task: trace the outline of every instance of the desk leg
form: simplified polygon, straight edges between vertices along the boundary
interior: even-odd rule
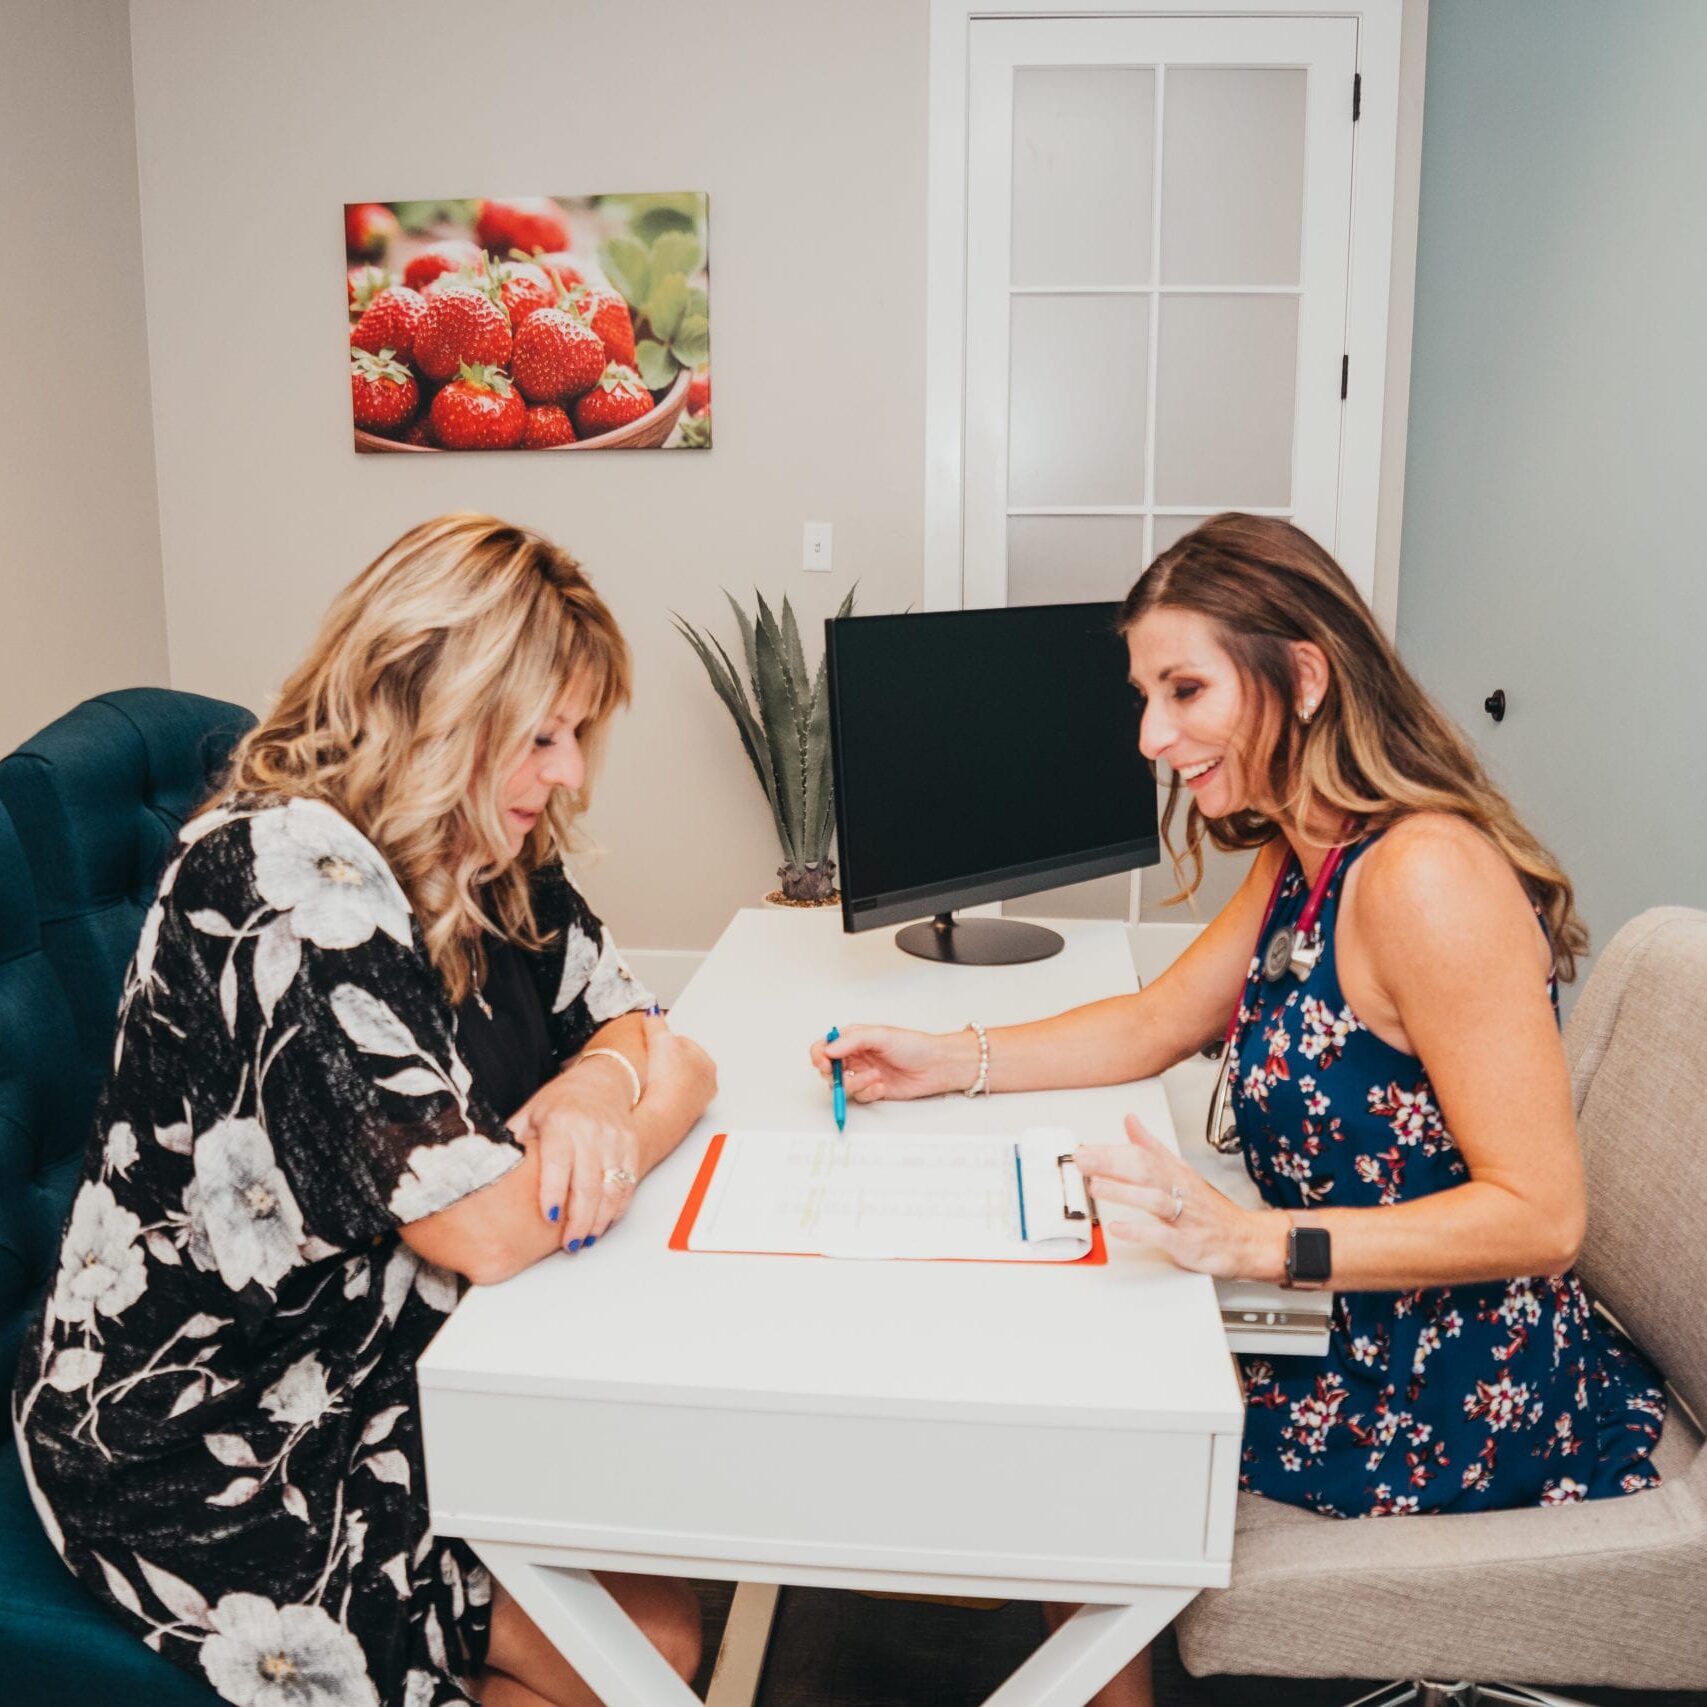
[[[481,1542],[473,1545],[480,1558],[606,1707],[700,1707],[697,1695],[677,1675],[591,1571],[540,1563],[528,1548],[502,1543]]]
[[[761,1678],[779,1591],[778,1585],[742,1582],[736,1586],[707,1695],[706,1707],[753,1707]]]
[[[1199,1592],[1190,1588],[1150,1588],[1131,1604],[1085,1605],[1041,1645],[985,1702],[985,1707],[1084,1707],[1085,1703],[1172,1620]]]

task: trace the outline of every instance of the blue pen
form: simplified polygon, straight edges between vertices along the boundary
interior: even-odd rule
[[[845,1131],[846,1115],[846,1100],[843,1075],[843,1066],[840,1059],[835,1059],[832,1063],[833,1110],[838,1132]],[[833,1043],[839,1039],[839,1028],[832,1026],[826,1037],[826,1042]]]
[[[1020,1224],[1021,1242],[1028,1242],[1028,1234],[1025,1207],[1024,1185],[1020,1146],[1016,1143],[1014,1147],[1014,1157]]]

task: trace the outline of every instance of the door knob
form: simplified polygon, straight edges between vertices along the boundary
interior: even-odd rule
[[[1484,709],[1495,723],[1502,722],[1506,709],[1506,697],[1503,689],[1497,689],[1484,700]]]

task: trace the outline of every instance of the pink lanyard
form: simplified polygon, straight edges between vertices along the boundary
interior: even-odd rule
[[[1320,869],[1296,925],[1269,935],[1269,927],[1294,856],[1289,853],[1276,877],[1257,938],[1256,951],[1262,956],[1261,975],[1268,983],[1278,983],[1289,969],[1306,978],[1322,952],[1315,929],[1328,886],[1343,860],[1347,845],[1343,842],[1330,850]],[[1229,1020],[1224,1037],[1224,1050],[1230,1053],[1243,1006],[1242,993]]]

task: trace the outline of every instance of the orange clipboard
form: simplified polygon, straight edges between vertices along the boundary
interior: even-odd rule
[[[722,1154],[726,1133],[718,1133],[711,1140],[668,1242],[670,1250],[690,1252],[689,1238]],[[986,1262],[1066,1269],[1107,1263],[1107,1249],[1100,1221],[1093,1218],[1091,1248],[1083,1256],[1065,1261],[1053,1261],[1043,1258],[1003,1258],[905,1257],[885,1260],[911,1261]],[[693,1252],[697,1255],[753,1255],[810,1257],[833,1261],[822,1252]]]

